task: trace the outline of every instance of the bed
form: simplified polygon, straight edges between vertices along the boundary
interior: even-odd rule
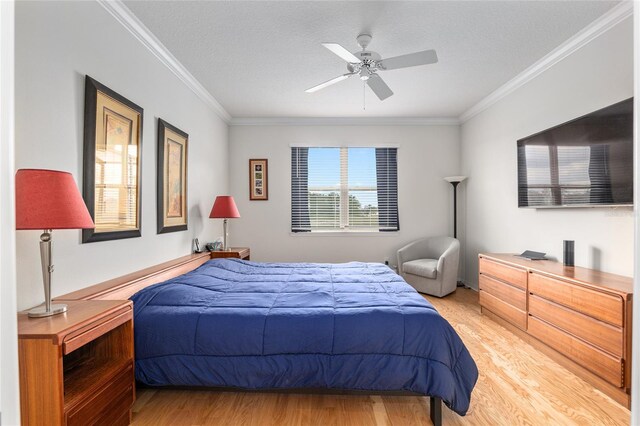
[[[213,259],[187,273],[145,288],[133,295],[137,380],[148,386],[226,387],[246,389],[326,389],[376,392],[395,391],[409,392],[432,397],[432,418],[435,400],[441,399],[450,409],[463,416],[468,411],[471,393],[478,376],[477,367],[463,343],[449,323],[418,293],[385,265],[354,262],[342,264],[282,263],[259,263],[235,259]]]

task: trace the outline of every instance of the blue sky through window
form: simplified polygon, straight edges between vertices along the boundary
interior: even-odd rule
[[[340,148],[309,148],[308,161],[308,183],[309,187],[321,187],[332,186],[339,190],[340,182]]]
[[[350,187],[355,186],[363,186],[376,187],[377,183],[376,174],[376,169],[375,148],[349,148],[348,155],[348,183]]]
[[[340,148],[309,148],[308,169],[309,188],[331,188],[338,192],[340,188]],[[377,187],[376,169],[375,148],[348,148],[348,187]],[[370,205],[377,208],[377,192],[355,191],[349,192],[358,198],[362,206]]]

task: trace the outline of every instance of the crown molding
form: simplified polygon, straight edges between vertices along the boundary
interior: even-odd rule
[[[133,35],[226,123],[235,126],[275,126],[279,125],[320,126],[356,126],[360,125],[419,126],[455,125],[462,124],[535,78],[556,64],[620,23],[633,15],[633,0],[625,0],[600,17],[538,61],[471,107],[458,117],[427,118],[417,117],[263,117],[247,118],[241,117],[233,118],[225,109],[191,73],[181,64],[159,40],[124,4],[121,0],[95,0],[107,11],[126,29]]]
[[[121,0],[97,0],[98,3],[106,10],[126,29],[133,35],[171,71],[227,124],[231,121],[231,116],[224,108],[207,90],[170,52],[160,41],[124,4]]]
[[[432,118],[414,117],[257,117],[253,118],[235,117],[230,120],[230,125],[235,126],[361,126],[427,126],[450,125],[460,125],[459,119],[455,117]]]
[[[625,0],[610,10],[532,65],[474,105],[459,116],[459,122],[463,123],[485,110],[503,98],[524,85],[592,41],[620,23],[633,15],[633,1]]]

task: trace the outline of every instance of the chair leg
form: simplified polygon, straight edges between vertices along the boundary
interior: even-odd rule
[[[442,426],[442,399],[437,397],[430,397],[430,417],[434,426]]]

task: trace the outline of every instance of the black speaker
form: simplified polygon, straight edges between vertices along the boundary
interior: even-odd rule
[[[574,248],[575,242],[572,240],[564,240],[563,243],[563,262],[565,266],[574,266]]]

